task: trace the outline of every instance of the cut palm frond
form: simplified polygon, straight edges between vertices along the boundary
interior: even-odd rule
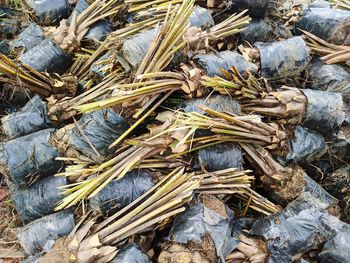
[[[77,81],[75,77],[71,75],[60,76],[56,74],[41,73],[30,67],[20,62],[14,61],[2,54],[0,54],[0,73],[4,74],[4,76],[0,78],[0,82],[7,83],[25,88],[42,97],[47,97],[51,95],[58,94],[69,96],[74,96],[76,91],[77,85]]]
[[[76,11],[73,12],[72,18],[68,26],[66,20],[62,20],[59,27],[52,30],[48,30],[47,33],[53,40],[63,50],[67,53],[72,53],[77,50],[80,46],[81,41],[88,31],[90,26],[100,20],[116,14],[123,8],[123,4],[119,3],[119,0],[96,0],[86,9],[82,13],[78,15]]]
[[[185,9],[184,7],[177,12],[184,12],[185,16],[181,17],[174,15],[176,8],[169,9],[166,20],[155,40],[151,45],[144,59],[138,68],[135,75],[134,83],[130,84],[122,85],[117,84],[110,87],[114,92],[110,98],[81,106],[77,106],[77,111],[86,112],[112,106],[115,106],[127,102],[128,105],[138,105],[143,106],[149,101],[151,97],[170,90],[177,91],[182,90],[187,94],[193,96],[199,96],[203,94],[200,88],[200,80],[201,70],[195,67],[186,66],[182,68],[183,73],[161,72],[170,62],[175,53],[188,44],[200,43],[206,40],[216,40],[239,32],[245,28],[251,19],[245,15],[246,11],[233,15],[223,22],[215,26],[208,31],[201,31],[195,34],[189,33],[188,17],[193,10],[193,7]]]
[[[349,11],[350,11],[350,1],[348,0],[338,0],[334,1],[331,1],[331,3],[333,7],[333,8],[338,9]]]
[[[246,72],[245,76],[242,76],[236,68],[232,67],[230,71],[222,71],[226,79],[218,76],[211,77],[207,76],[203,76],[201,80],[202,85],[206,87],[210,87],[222,94],[227,94],[232,96],[243,104],[248,102],[248,104],[250,100],[258,99],[264,97],[264,95],[272,90],[268,84],[266,79],[262,78],[258,80],[251,72]]]
[[[313,52],[321,56],[321,60],[328,64],[344,63],[345,65],[349,67],[350,65],[350,46],[347,46],[331,44],[324,40],[314,35],[309,32],[301,30],[306,37],[308,46],[312,49]]]
[[[107,262],[114,257],[119,246],[129,237],[133,235],[154,230],[171,222],[172,218],[185,210],[185,206],[191,201],[194,192],[200,185],[199,179],[194,179],[193,174],[184,173],[184,168],[180,167],[175,169],[162,179],[153,187],[134,201],[124,208],[100,223],[96,224],[94,219],[85,222],[82,227],[73,234],[68,237],[65,243],[70,257],[80,262],[103,262]]]
[[[284,167],[274,160],[274,159],[268,151],[264,149],[260,146],[251,144],[239,143],[247,154],[246,156],[257,169],[263,172],[263,176],[261,176],[261,180],[267,189],[273,192],[274,200],[280,203],[284,203],[289,202],[293,200],[298,197],[304,187],[304,181],[305,173],[300,167],[295,165],[291,167]]]

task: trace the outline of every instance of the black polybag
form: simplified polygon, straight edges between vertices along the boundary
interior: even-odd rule
[[[322,91],[307,89],[302,89],[303,94],[307,97],[307,108],[304,116],[303,125],[304,126],[309,128],[320,132],[324,134],[329,134],[337,131],[343,122],[345,117],[344,106],[343,100],[341,94],[332,92]]]
[[[278,38],[288,38],[292,36],[290,30],[283,26],[283,24],[278,23],[277,25],[273,24],[270,20],[266,19],[260,19],[256,20],[252,20],[244,31],[240,33],[240,38],[242,41],[246,41],[250,43],[254,43],[258,41],[265,42],[273,41],[277,39]]]
[[[205,69],[207,75],[211,77],[216,75],[217,76],[224,77],[220,70],[220,69],[227,70],[231,69],[234,65],[241,74],[248,70],[256,73],[257,69],[256,65],[249,62],[241,55],[236,52],[231,51],[227,50],[222,52],[210,54],[200,54],[193,57],[193,60],[198,63],[201,67]]]
[[[68,142],[69,148],[73,149],[83,154],[83,155],[96,161],[104,159],[116,149],[108,149],[113,142],[128,129],[129,125],[121,115],[117,113],[111,108],[107,108],[84,114],[78,122],[72,125],[73,128],[68,130]],[[90,146],[93,145],[94,149]],[[98,151],[98,154],[94,151]]]
[[[350,100],[350,74],[340,65],[335,64],[329,65],[324,63],[318,59],[314,59],[308,67],[308,72],[309,80],[308,84],[311,89],[326,91],[341,93],[345,101],[346,100]]]
[[[304,10],[302,18],[295,26],[296,30],[301,29],[309,32],[321,38],[326,41],[334,44],[343,45],[350,45],[350,40],[349,36],[350,31],[349,27],[350,23],[350,12],[342,10],[335,9],[321,8],[310,8]]]
[[[105,19],[103,19],[98,21],[89,27],[89,29],[85,35],[84,38],[86,40],[95,40],[102,41],[106,38],[108,34],[112,32],[112,23]],[[90,5],[86,0],[78,0],[76,5],[74,9],[77,13],[77,15],[79,15],[87,9]],[[68,20],[70,24],[71,16]]]
[[[241,149],[238,144],[234,143],[226,142],[228,143],[222,143],[204,148],[198,151],[198,157],[200,164],[204,166],[207,171],[212,172],[225,169],[232,168],[236,168],[242,171],[243,167],[243,160],[242,153]]]
[[[236,11],[237,10],[242,11],[246,9],[250,10],[249,11],[249,15],[252,17],[256,17],[259,18],[273,14],[278,2],[273,0],[231,0],[230,2],[229,0],[229,5],[232,9]]]
[[[24,52],[40,44],[45,38],[44,33],[41,27],[38,25],[34,23],[30,23],[19,35],[17,39],[12,44],[13,48],[22,48]]]
[[[133,243],[129,243],[123,247],[119,250],[117,255],[112,259],[111,263],[128,263],[126,262],[135,263],[147,263],[151,262],[148,257],[141,249],[138,245]]]
[[[109,21],[105,19],[98,21],[89,28],[89,30],[84,37],[84,40],[91,40],[104,41],[107,37],[112,31],[112,23]]]
[[[268,78],[279,78],[290,77],[295,76],[305,69],[310,61],[310,54],[309,49],[306,44],[302,37],[295,37],[277,42],[267,43],[258,42],[253,45],[258,49],[260,55],[260,72],[263,77]]]
[[[264,219],[258,219],[252,227],[249,233],[250,235],[263,237],[267,241],[268,254],[268,258],[266,262],[293,262],[302,256],[306,252],[316,248],[324,242],[335,236],[337,230],[342,223],[339,219],[328,214],[319,205],[312,196],[304,193],[301,197],[292,202],[282,211],[274,214]]]
[[[64,197],[62,193],[63,190],[58,188],[67,185],[67,181],[65,177],[61,176],[49,176],[38,181],[34,183],[30,186],[25,189],[13,189],[12,200],[20,218],[21,218],[24,223],[27,223],[37,219],[54,212],[54,210],[58,203]]]
[[[9,40],[3,39],[5,40],[0,40],[0,54],[9,55],[11,50],[11,45]]]
[[[34,177],[45,176],[55,173],[61,167],[61,162],[55,160],[58,155],[58,150],[49,144],[49,140],[55,129],[46,129],[0,144],[0,172],[8,177],[9,180],[16,185],[21,186],[27,185]]]
[[[14,15],[14,10],[11,9],[11,8],[3,6],[0,6],[0,13],[2,18],[8,18]]]
[[[193,11],[189,18],[189,20],[191,27],[198,27],[204,29],[208,29],[213,26],[215,25],[213,18],[210,11],[208,9],[198,6],[196,6]]]
[[[48,39],[46,39],[34,47],[30,49],[19,57],[19,60],[25,64],[37,70],[38,71],[42,72],[46,71],[50,73],[55,73],[62,74],[70,67],[72,63],[72,59],[69,55],[65,54],[65,52],[53,42]]]
[[[127,71],[129,71],[133,68],[135,68],[141,63],[147,52],[151,44],[155,38],[161,27],[155,27],[155,28],[141,32],[132,36],[124,41],[122,50],[117,55],[118,60]],[[207,9],[200,7],[196,7],[192,13],[189,18],[190,26],[200,27],[204,29],[210,26],[214,25],[213,19],[210,13]],[[174,55],[176,58],[177,53]]]
[[[122,179],[117,180],[113,180],[109,183],[95,196],[89,199],[89,203],[92,210],[100,213],[106,216],[111,215],[121,209],[128,205],[139,197],[144,193],[154,186],[151,174],[145,170],[133,170],[125,175]]]
[[[29,101],[29,99],[31,96],[31,92],[20,85],[14,85],[9,83],[5,83],[2,87],[1,85],[0,93],[0,97],[1,101],[2,101],[16,107],[20,106],[24,106],[25,103]]]
[[[29,8],[31,8],[35,19],[40,25],[44,26],[57,25],[63,18],[68,18],[73,8],[72,7],[67,0],[25,0],[25,1]]]
[[[209,108],[218,112],[224,112],[237,115],[241,114],[241,110],[240,105],[237,100],[234,99],[228,95],[225,95],[216,94],[209,96],[210,97],[199,98],[188,100],[183,103],[179,105],[179,108],[186,112],[196,112],[202,114],[206,114],[203,110],[198,107],[200,106],[204,106]]]
[[[233,212],[230,209],[226,208],[227,218],[201,204],[198,204],[191,207],[183,213],[175,217],[174,221],[170,230],[169,235],[166,239],[172,241],[179,243],[186,244],[191,241],[202,242],[202,238],[209,235],[214,242],[218,258],[218,262],[225,262],[225,258],[232,252],[239,242],[232,236],[232,229],[234,218]]]
[[[325,154],[327,150],[327,146],[324,137],[320,133],[304,127],[300,126],[296,126],[294,134],[295,138],[288,143],[288,153],[286,157],[280,157],[281,162],[285,165],[292,163],[308,163],[312,161],[316,160],[324,154]]]
[[[0,39],[11,39],[16,35],[20,28],[18,20],[12,18],[6,19],[6,18],[0,20]]]
[[[7,137],[11,139],[25,135],[44,129],[49,128],[52,126],[47,114],[47,106],[42,101],[39,96],[36,95],[22,108],[20,110],[8,115],[1,118],[1,125],[2,131]]]
[[[322,263],[349,263],[350,261],[350,251],[349,247],[350,241],[350,225],[346,224],[342,224],[344,225],[338,229],[337,234],[326,242],[325,243],[322,250],[318,255],[319,262]]]
[[[45,249],[46,246],[52,246],[52,243],[59,238],[66,236],[72,231],[75,225],[74,216],[73,212],[70,210],[65,210],[46,216],[35,221],[17,230],[17,237],[20,243],[26,254],[33,255],[40,252]]]

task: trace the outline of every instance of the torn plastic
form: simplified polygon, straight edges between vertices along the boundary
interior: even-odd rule
[[[198,155],[199,163],[204,166],[205,169],[210,172],[232,168],[236,168],[242,171],[243,167],[243,160],[242,153],[241,149],[238,144],[234,143],[226,142],[228,143],[223,143],[207,147],[199,150]]]
[[[350,251],[349,247],[350,241],[350,225],[346,224],[342,224],[344,225],[339,229],[338,228],[337,234],[326,242],[325,243],[322,250],[318,255],[319,262],[322,263],[349,263],[350,261]]]
[[[34,23],[30,23],[19,35],[17,39],[12,44],[13,48],[18,48],[23,49],[23,53],[34,47],[40,44],[45,38],[44,33],[41,27],[38,25]]]
[[[44,129],[49,128],[52,126],[47,114],[47,106],[42,101],[39,96],[36,95],[22,108],[18,111],[6,116],[1,119],[2,131],[7,137],[11,139],[25,135]]]
[[[306,252],[316,248],[324,242],[335,236],[337,228],[343,223],[336,218],[322,211],[317,205],[313,203],[313,199],[306,195],[292,202],[282,211],[272,215],[264,219],[258,219],[252,227],[249,233],[251,235],[263,237],[267,241],[268,255],[267,262],[293,262],[298,259]]]
[[[344,106],[342,97],[340,93],[336,93],[332,92],[322,91],[307,89],[302,89],[302,91],[307,98],[307,107],[306,112],[304,116],[303,126],[307,127],[314,130],[318,131],[324,134],[328,134],[336,132],[339,128],[343,122],[345,118]]]
[[[132,243],[130,243],[122,247],[118,252],[118,253],[110,263],[128,263],[126,262],[135,263],[149,263],[151,262],[148,257],[146,253],[144,253],[140,247],[136,244]]]
[[[207,75],[211,77],[216,75],[217,76],[224,77],[220,71],[220,69],[227,70],[231,69],[234,65],[241,74],[248,70],[252,72],[257,72],[257,66],[249,62],[241,55],[236,52],[231,51],[227,50],[222,52],[209,54],[200,54],[193,57],[193,60],[199,64],[206,71]]]
[[[169,236],[165,239],[179,243],[186,244],[192,241],[202,243],[202,238],[209,234],[215,245],[218,262],[224,263],[226,258],[233,250],[237,246],[238,242],[232,235],[233,216],[233,212],[225,206],[226,210],[226,217],[208,208],[202,204],[198,204],[191,207],[186,211],[175,218],[169,233]]]
[[[302,37],[295,37],[277,42],[267,43],[258,42],[253,45],[258,49],[260,56],[260,72],[263,77],[272,79],[296,76],[298,74],[306,68],[310,61],[310,54],[309,49],[306,44]]]
[[[270,20],[266,19],[261,19],[257,20],[254,20],[250,22],[248,26],[244,31],[240,33],[240,37],[242,41],[246,41],[250,43],[254,43],[258,41],[265,42],[273,41],[279,38],[283,38],[284,39],[292,37],[290,30],[286,28],[283,24],[279,23],[276,25],[270,22]]]
[[[35,221],[21,228],[17,232],[17,237],[20,243],[26,254],[30,255],[34,255],[44,250],[48,243],[52,243],[59,238],[66,236],[72,231],[75,225],[74,216],[73,212],[70,210],[64,210],[54,214],[46,216]]]
[[[341,93],[345,100],[350,100],[350,74],[340,65],[335,64],[329,65],[324,63],[318,59],[314,59],[308,67],[308,72],[310,79],[309,86],[313,89]]]
[[[117,113],[111,108],[103,109],[89,113],[84,114],[79,121],[73,124],[66,126],[55,133],[55,138],[59,143],[64,142],[63,144],[64,150],[59,147],[60,152],[64,152],[66,156],[75,157],[80,157],[81,154],[86,157],[98,162],[103,160],[116,149],[108,149],[113,142],[128,129],[129,125],[121,115]]]
[[[295,26],[296,29],[301,29],[309,32],[319,37],[324,40],[333,44],[342,45],[350,45],[350,39],[349,35],[350,31],[349,27],[350,23],[350,12],[336,9],[318,8],[310,8],[304,10],[302,18]]]
[[[57,25],[62,19],[68,18],[72,10],[73,9],[68,0],[25,0],[26,3],[31,10],[31,12],[34,16],[34,18],[37,22],[39,24],[43,26]]]
[[[142,195],[144,193],[154,186],[154,183],[151,175],[148,171],[144,170],[133,170],[125,175],[122,179],[118,180],[113,180],[109,183],[95,196],[89,199],[89,203],[92,210],[97,212],[106,216],[112,215],[132,202]]]
[[[16,185],[21,186],[26,185],[35,177],[50,175],[56,172],[61,167],[61,162],[55,160],[58,155],[58,150],[49,144],[49,140],[55,129],[46,129],[0,144],[0,172]]]
[[[49,214],[53,213],[55,208],[60,200],[61,201],[63,197],[62,192],[63,190],[59,188],[67,185],[67,181],[65,177],[61,176],[49,176],[38,181],[34,183],[26,189],[14,189],[12,196],[12,200],[17,211],[19,216],[24,223],[28,223]]]
[[[292,163],[308,163],[318,159],[324,154],[325,154],[328,148],[327,147],[326,142],[324,138],[321,134],[317,132],[301,126],[298,126],[295,128],[294,139],[288,143],[288,153],[286,157],[281,157],[280,160],[283,165],[288,165]]]
[[[224,112],[238,115],[241,114],[241,109],[240,105],[237,100],[234,99],[228,95],[222,95],[216,94],[208,97],[200,98],[199,98],[188,100],[183,103],[179,105],[179,108],[186,112],[196,112],[201,114],[205,114],[205,112],[198,107],[202,105],[219,112]]]
[[[50,73],[55,73],[62,74],[70,67],[72,63],[72,59],[69,55],[65,54],[65,52],[49,39],[44,39],[41,43],[34,47],[30,49],[19,57],[19,60],[25,64],[37,70],[38,71],[42,72],[46,71]]]
[[[249,11],[249,15],[252,17],[256,17],[259,18],[264,17],[270,15],[272,15],[277,7],[277,1],[271,0],[231,0],[230,2],[229,0],[229,5],[233,10],[238,11],[236,10],[242,11],[246,9],[250,10]]]

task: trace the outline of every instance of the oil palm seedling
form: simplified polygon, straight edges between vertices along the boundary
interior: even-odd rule
[[[344,106],[341,94],[333,92],[294,88],[294,87],[283,86],[279,89],[272,92],[265,80],[258,81],[252,74],[248,73],[247,76],[243,76],[237,72],[234,68],[229,72],[225,73],[227,80],[217,77],[204,77],[202,81],[203,85],[207,87],[211,87],[219,92],[229,94],[241,102],[242,112],[249,113],[260,114],[278,122],[282,124],[302,124],[310,128],[326,133],[339,128],[344,120]],[[320,99],[325,97],[327,96],[327,101],[323,100],[324,106],[321,111]]]
[[[286,142],[286,134],[276,126],[263,123],[260,119],[255,116],[248,116],[236,117],[206,109],[205,110],[209,113],[217,118],[211,118],[200,114],[192,113],[173,112],[160,114],[158,118],[163,124],[150,127],[150,132],[139,137],[129,139],[122,144],[115,156],[111,159],[101,164],[83,164],[79,162],[69,168],[59,175],[83,179],[76,183],[67,186],[65,193],[68,194],[59,205],[57,209],[73,206],[85,199],[94,196],[113,180],[123,178],[129,171],[145,164],[143,162],[149,158],[153,159],[159,155],[171,159],[180,157],[205,147],[224,142],[239,142],[254,143],[265,146],[272,149],[283,147]],[[213,132],[213,135],[199,138],[194,138],[195,132],[200,129],[206,129]],[[117,140],[112,145],[121,141]],[[177,158],[174,162],[178,162]]]
[[[41,73],[34,69],[20,62],[14,61],[2,54],[0,54],[0,72],[4,75],[0,78],[0,82],[1,82],[15,86],[20,86],[29,90],[35,94],[37,94],[44,98],[54,95],[56,96],[59,95],[62,97],[69,96],[74,96],[76,92],[77,86],[77,80],[74,76],[70,75],[65,75],[61,76],[57,74]]]

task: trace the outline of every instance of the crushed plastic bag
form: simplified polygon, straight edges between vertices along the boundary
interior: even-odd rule
[[[50,145],[49,142],[50,138],[54,131],[54,129],[46,129],[0,144],[0,172],[8,178],[13,183],[18,186],[25,186],[35,177],[51,175],[56,172],[61,166],[61,162],[55,160],[58,155],[57,149]]]
[[[46,216],[35,221],[17,230],[17,237],[22,247],[27,255],[34,255],[44,250],[48,243],[51,243],[61,237],[67,236],[73,229],[75,225],[74,216],[73,212],[70,210],[65,210]]]
[[[62,191],[59,187],[67,186],[67,181],[65,177],[57,176],[49,176],[38,181],[34,183],[26,189],[14,189],[12,196],[12,200],[20,218],[21,218],[24,223],[28,223],[33,221],[46,215],[53,213],[55,208],[59,201],[63,198]]]
[[[275,79],[295,76],[306,68],[310,61],[310,54],[309,49],[306,44],[302,37],[295,37],[277,42],[267,43],[258,42],[253,45],[258,49],[260,55],[260,72],[263,77]]]
[[[248,70],[252,72],[257,72],[257,66],[249,62],[241,55],[236,52],[230,51],[224,51],[219,53],[207,54],[200,54],[193,57],[193,60],[199,64],[206,72],[209,77],[216,76],[224,77],[220,71],[220,69],[226,70],[230,70],[234,65],[241,74]]]
[[[0,39],[11,39],[16,35],[20,28],[18,20],[10,18],[8,19],[5,18],[0,20]]]
[[[72,60],[70,56],[64,53],[64,51],[55,44],[55,43],[48,39],[45,39],[39,44],[30,49],[19,57],[19,60],[23,63],[41,72],[47,71],[49,73],[55,73],[62,74],[72,65]]]
[[[42,101],[39,96],[36,95],[22,108],[20,110],[1,118],[2,131],[7,137],[11,139],[25,135],[44,129],[49,128],[52,126],[47,114],[47,106]]]
[[[89,199],[89,203],[92,210],[104,215],[109,216],[115,213],[129,204],[135,200],[139,197],[144,193],[154,186],[154,183],[151,175],[152,174],[145,170],[133,170],[125,175],[122,179],[118,180],[113,180],[108,184],[95,196]]]
[[[148,257],[141,249],[138,245],[133,243],[129,243],[120,249],[117,255],[112,259],[111,263],[124,263],[128,262],[133,263],[149,263],[151,262]]]

